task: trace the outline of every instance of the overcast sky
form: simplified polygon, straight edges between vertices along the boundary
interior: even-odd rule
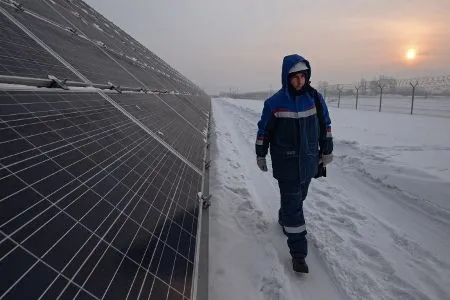
[[[312,65],[312,81],[326,80],[332,83],[352,83],[362,77],[370,79],[381,74],[406,78],[416,76],[450,74],[450,0],[260,0],[150,0],[85,0],[94,8],[138,40],[156,54],[208,92],[227,91],[231,88],[248,91],[275,89],[280,87],[281,62],[284,55],[297,52],[309,59]],[[405,55],[408,48],[417,48],[417,59],[406,62]]]

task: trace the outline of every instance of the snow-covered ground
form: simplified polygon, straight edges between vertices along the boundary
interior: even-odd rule
[[[310,275],[297,275],[292,270],[286,240],[276,220],[279,203],[278,187],[270,172],[262,174],[256,166],[254,148],[256,125],[263,105],[263,101],[247,100],[213,99],[213,133],[211,180],[212,205],[210,209],[210,299],[450,299],[450,138],[450,119],[330,108],[335,146],[335,160],[328,170],[328,177],[313,181],[305,205],[305,211],[310,249],[307,260],[310,266]]]

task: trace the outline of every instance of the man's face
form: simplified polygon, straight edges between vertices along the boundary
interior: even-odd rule
[[[301,90],[305,84],[306,82],[306,78],[304,74],[302,73],[297,73],[297,74],[291,77],[290,79],[290,83],[296,91],[297,90]]]

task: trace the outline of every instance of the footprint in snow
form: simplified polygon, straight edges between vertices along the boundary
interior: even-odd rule
[[[359,221],[364,221],[368,218],[367,217],[359,213],[355,210],[351,210],[340,207],[339,210],[341,214],[346,215],[354,219],[361,220]]]
[[[260,289],[262,293],[264,298],[262,299],[273,300],[277,300],[286,299],[284,296],[282,291],[283,285],[280,279],[273,277],[263,277],[262,280],[262,285]]]
[[[331,216],[331,220],[332,224],[339,228],[343,229],[350,232],[352,235],[356,235],[357,237],[361,237],[361,235],[358,230],[358,228],[355,224],[351,219],[344,216]]]
[[[450,265],[434,256],[433,254],[423,248],[418,244],[412,240],[405,236],[401,235],[393,229],[386,226],[389,230],[394,243],[398,247],[408,254],[418,265],[430,271],[434,271],[435,266],[439,266],[441,268],[450,269]]]
[[[245,230],[247,232],[252,235],[261,233],[269,231],[269,222],[265,218],[263,212],[255,208],[254,204],[248,200],[242,202],[237,208],[236,213],[237,221]]]
[[[394,268],[393,264],[386,259],[381,252],[371,245],[356,239],[352,238],[351,242],[358,251],[366,257],[358,256],[358,259],[371,270],[382,274],[383,282],[381,283],[378,281],[374,280],[378,285],[383,284],[385,289],[389,290],[389,295],[394,295],[396,299],[429,299],[426,295],[415,289],[413,285],[409,283],[405,280],[398,276]],[[369,275],[372,279],[374,277]]]
[[[360,240],[354,239],[356,238],[351,238],[351,242],[355,248],[359,250],[362,254],[366,256],[365,264],[369,266],[372,269],[376,269],[381,272],[388,274],[392,274],[396,272],[395,271],[391,263],[387,261],[381,252],[374,247],[367,243],[365,243]]]
[[[227,185],[226,188],[235,194],[245,199],[249,198],[251,196],[249,192],[246,188],[232,187],[231,187]]]
[[[331,206],[331,205],[324,201],[320,200],[314,202],[317,207],[320,208],[325,209],[330,212],[332,213],[336,213],[337,211],[336,209]]]

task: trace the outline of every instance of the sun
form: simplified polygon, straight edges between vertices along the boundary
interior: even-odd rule
[[[414,60],[416,58],[417,54],[417,53],[416,49],[412,48],[408,49],[405,56],[407,60]]]

